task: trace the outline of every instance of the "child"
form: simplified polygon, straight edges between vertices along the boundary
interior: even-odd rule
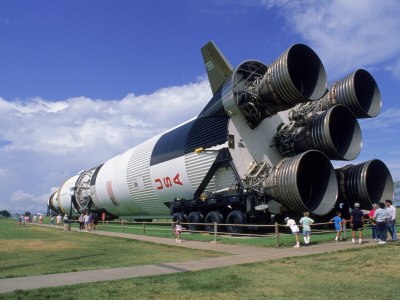
[[[341,214],[338,210],[336,213],[336,217],[335,217],[330,220],[330,224],[332,224],[332,222],[335,222],[335,229],[337,233],[336,238],[335,236],[335,241],[339,241],[338,240],[342,241],[342,236],[341,238],[340,233],[343,231],[342,222]]]
[[[300,221],[299,221],[303,228],[303,234],[306,247],[307,246],[309,245],[310,241],[311,228],[310,227],[314,222],[315,221],[310,218],[309,217],[309,212],[304,212],[304,217],[301,218]]]
[[[290,227],[291,230],[296,239],[296,245],[293,247],[298,248],[300,248],[300,244],[298,236],[299,230],[298,226],[297,226],[295,221],[294,220],[289,218],[290,217],[286,217],[284,220],[287,224],[286,226]]]
[[[182,224],[181,226],[180,221],[177,221],[177,222],[174,229],[173,228],[173,232],[177,234],[176,242],[180,242],[179,243],[181,242],[180,238],[180,234],[182,231]]]

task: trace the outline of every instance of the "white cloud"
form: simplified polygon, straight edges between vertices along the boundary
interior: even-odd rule
[[[0,120],[0,139],[11,142],[3,147],[3,151],[29,150],[44,153],[73,153],[77,151],[90,152],[99,146],[121,151],[130,147],[135,143],[150,137],[161,131],[196,115],[211,97],[207,80],[178,87],[164,88],[150,95],[137,96],[130,94],[118,101],[95,100],[83,97],[69,99],[56,102],[49,102],[38,98],[24,101],[10,102],[0,98],[0,114],[5,117]]]
[[[400,79],[400,59],[399,59],[397,60],[393,63],[393,64],[386,67],[385,69],[392,72],[395,78]]]
[[[21,212],[25,211],[29,211],[33,213],[42,213],[46,212],[47,208],[46,209],[47,202],[50,196],[50,192],[39,196],[35,196],[32,194],[19,190],[18,191],[13,192],[10,198],[10,203],[12,207],[12,212],[17,211]]]
[[[371,119],[366,119],[360,120],[360,125],[361,125],[363,129],[372,129],[376,130],[384,128],[387,128],[396,131],[398,131],[400,127],[400,109],[395,108],[391,108],[387,110],[382,112],[381,112],[379,116],[375,118]]]
[[[298,34],[317,52],[327,69],[329,75],[335,78],[348,74],[356,68],[367,67],[378,63],[392,66],[394,75],[399,74],[399,64],[398,57],[400,53],[400,40],[398,36],[400,32],[400,2],[393,0],[384,1],[366,0],[358,0],[350,1],[344,0],[326,1],[310,0],[306,1],[294,0],[260,0],[267,9],[277,8],[293,32]]]

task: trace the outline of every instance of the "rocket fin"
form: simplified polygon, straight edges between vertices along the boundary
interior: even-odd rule
[[[201,50],[207,73],[213,94],[217,92],[226,80],[233,72],[233,67],[214,43],[215,42],[211,41],[201,48]]]

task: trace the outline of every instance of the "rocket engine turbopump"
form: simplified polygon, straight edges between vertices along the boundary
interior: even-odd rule
[[[381,106],[381,99],[378,87],[372,76],[366,70],[358,70],[341,80],[335,82],[329,91],[324,67],[316,53],[306,45],[294,44],[268,66],[261,62],[253,60],[245,61],[234,69],[211,40],[201,49],[213,93],[213,97],[197,117],[166,132],[162,133],[92,169],[83,171],[65,182],[48,203],[58,203],[54,206],[67,214],[72,203],[75,213],[91,210],[105,212],[112,216],[129,216],[148,219],[163,216],[172,216],[176,220],[192,223],[262,224],[270,221],[272,216],[294,215],[306,211],[321,217],[328,215],[339,200],[350,206],[359,201],[365,209],[370,209],[372,204],[388,199],[393,199],[394,190],[392,178],[388,169],[381,160],[374,160],[355,166],[350,165],[335,171],[330,160],[354,160],[360,152],[362,143],[361,132],[357,119],[378,116]],[[227,226],[228,231],[235,232],[241,229],[236,226]],[[196,229],[197,225],[189,223],[189,229]]]

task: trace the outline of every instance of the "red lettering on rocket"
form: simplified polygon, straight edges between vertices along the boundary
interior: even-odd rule
[[[156,188],[159,189],[163,189],[163,187],[162,183],[160,179],[156,179],[155,182],[158,182],[160,185]]]
[[[181,185],[182,187],[183,183],[180,181],[179,174],[178,172],[175,177],[173,179],[173,183],[170,178],[171,177],[165,177],[161,180],[162,179],[155,179],[155,182],[158,183],[157,189],[160,190],[164,188],[168,188],[172,187],[174,182],[175,185]]]
[[[173,180],[175,184],[182,185],[184,184],[180,181],[179,176],[179,172],[174,178]]]

